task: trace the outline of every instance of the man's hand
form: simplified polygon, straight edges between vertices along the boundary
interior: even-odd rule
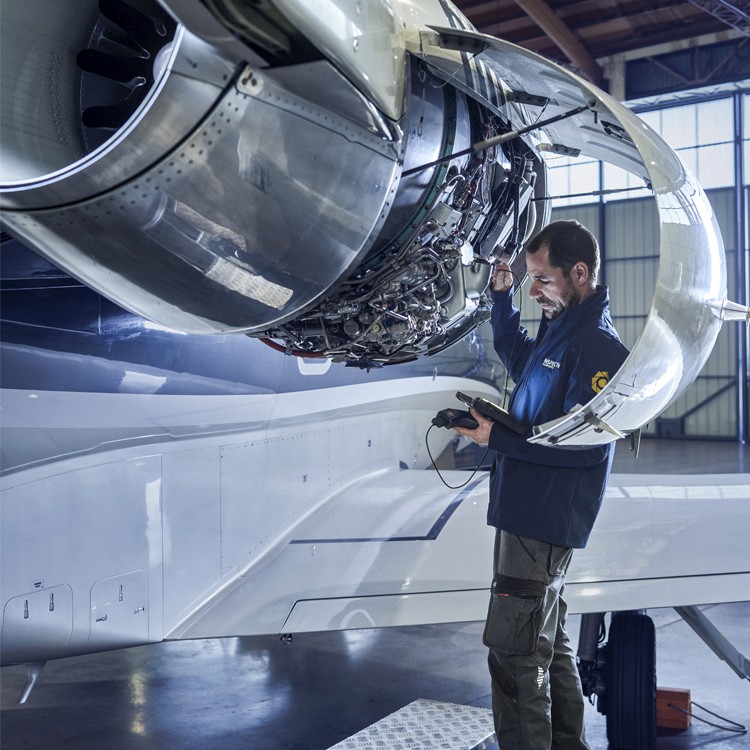
[[[493,266],[491,278],[491,285],[493,290],[504,292],[509,290],[513,284],[513,278],[507,263],[502,262],[498,262]]]
[[[470,408],[470,412],[473,418],[477,421],[479,426],[473,430],[461,427],[455,427],[454,430],[459,434],[467,437],[476,443],[483,446],[488,445],[493,422],[482,415],[473,408]]]

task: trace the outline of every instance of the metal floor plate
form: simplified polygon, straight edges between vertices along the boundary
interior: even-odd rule
[[[380,750],[486,750],[494,741],[494,730],[491,710],[452,703],[418,699],[334,746],[329,750],[368,750],[376,748]]]

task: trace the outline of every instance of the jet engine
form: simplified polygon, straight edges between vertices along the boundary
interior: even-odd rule
[[[748,319],[747,307],[726,300],[726,261],[715,215],[699,183],[669,146],[628,109],[585,80],[532,53],[478,32],[445,0],[131,0],[2,0],[1,208],[8,230],[68,273],[120,305],[160,325],[193,333],[245,333],[293,355],[329,358],[369,368],[432,354],[450,345],[487,316],[486,289],[491,262],[500,257],[510,261],[519,277],[525,272],[524,241],[548,220],[545,160],[558,154],[601,160],[631,173],[652,190],[659,219],[659,265],[651,311],[626,363],[585,407],[534,429],[533,443],[591,446],[633,433],[681,396],[705,364],[724,319]]]
[[[516,258],[525,238],[545,218],[532,199],[544,191],[544,164],[520,137],[475,153],[472,144],[513,130],[510,122],[412,56],[404,55],[400,99],[390,117],[315,45],[269,3],[246,15],[234,47],[218,46],[188,30],[154,0],[78,0],[74,2],[3,3],[2,88],[2,133],[3,164],[0,197],[9,230],[63,269],[126,308],[164,326],[196,333],[244,332],[289,353],[372,366],[404,361],[445,348],[488,316],[485,290],[491,261],[502,253]],[[196,26],[203,31],[212,19],[205,15]],[[206,12],[203,5],[192,3],[190,12]]]

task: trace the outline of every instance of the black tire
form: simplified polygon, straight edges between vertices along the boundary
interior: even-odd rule
[[[607,708],[607,734],[610,746],[616,750],[654,750],[656,742],[656,684],[655,661],[655,629],[652,621],[647,615],[630,612],[613,614],[607,649],[606,704]]]

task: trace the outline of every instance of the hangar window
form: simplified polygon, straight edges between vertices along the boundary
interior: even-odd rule
[[[733,99],[726,96],[722,98],[637,112],[639,116],[677,152],[705,189],[732,187],[734,179]],[[591,160],[561,157],[548,159],[550,174],[551,195],[555,197],[553,205],[557,207],[585,204],[599,200],[598,191],[605,191],[601,198],[603,202],[646,197],[651,193],[643,186],[643,180],[616,166]],[[745,141],[746,159],[750,152],[747,133],[750,127],[747,123],[750,118],[750,96],[745,96]]]
[[[671,145],[695,175],[705,189],[731,187],[734,181],[733,130],[733,102],[731,97],[639,112],[639,116]],[[595,161],[561,157],[549,159],[551,193],[556,199],[553,205],[559,207],[584,204],[598,201],[598,191],[605,191],[601,198],[604,202],[645,197],[651,194],[643,185],[643,180],[616,166]],[[746,158],[750,153],[748,136],[750,115],[750,96],[745,96],[745,142]]]
[[[573,205],[592,202],[592,192],[599,190],[600,186],[599,162],[595,160],[585,160],[567,157],[553,157],[548,161],[550,184],[550,194],[554,199],[553,206]]]
[[[728,187],[734,182],[733,137],[733,102],[730,97],[717,99],[641,113],[641,117],[674,148],[705,189]]]
[[[650,191],[646,188],[642,179],[623,169],[611,164],[605,163],[603,166],[603,189],[610,192],[606,192],[602,197],[603,201],[630,199],[638,197],[647,197],[651,195]]]

